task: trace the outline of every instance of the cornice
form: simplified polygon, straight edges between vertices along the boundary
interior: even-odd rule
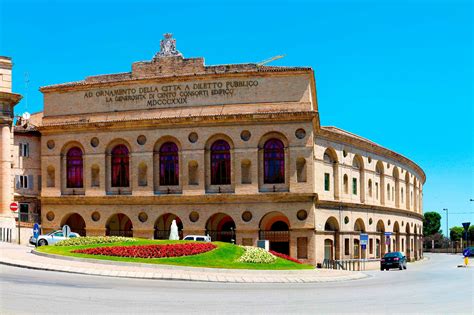
[[[411,160],[400,154],[388,149],[368,140],[358,137],[340,133],[338,132],[323,128],[317,128],[316,131],[316,137],[324,138],[327,140],[338,142],[344,144],[349,142],[356,147],[379,155],[391,158],[403,164],[410,166],[420,177],[423,184],[426,182],[426,175],[421,167]]]

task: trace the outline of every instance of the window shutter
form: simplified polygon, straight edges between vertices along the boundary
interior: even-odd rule
[[[42,176],[40,175],[38,175],[38,190],[41,191],[42,185]]]
[[[17,190],[18,189],[20,188],[20,177],[21,176],[17,175],[15,177],[15,184],[16,182],[15,186]]]
[[[34,186],[34,184],[33,175],[28,175],[28,183],[27,181],[28,187],[26,188],[33,190]]]
[[[25,156],[28,157],[29,157],[29,143],[26,143],[25,146]]]
[[[19,157],[21,157],[23,152],[22,151],[22,143],[19,143]]]

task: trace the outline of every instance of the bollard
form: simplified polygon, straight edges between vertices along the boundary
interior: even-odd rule
[[[469,258],[467,256],[465,257],[464,258],[464,262],[465,266],[468,266],[469,262]]]

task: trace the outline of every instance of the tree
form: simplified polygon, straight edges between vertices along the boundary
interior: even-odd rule
[[[441,225],[441,216],[439,213],[435,212],[427,212],[424,214],[423,227],[423,232],[424,236],[429,236],[437,233],[441,233],[440,227]]]
[[[468,238],[471,242],[474,241],[474,225],[471,225],[468,230]]]
[[[464,228],[463,227],[455,226],[450,229],[450,237],[451,241],[457,241],[461,240],[464,232]]]

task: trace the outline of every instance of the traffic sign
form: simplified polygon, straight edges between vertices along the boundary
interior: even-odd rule
[[[36,240],[37,239],[40,233],[40,229],[38,223],[35,223],[33,227],[33,236]]]
[[[14,212],[16,212],[18,209],[18,203],[16,202],[12,202],[10,205],[10,210]]]
[[[62,229],[63,235],[64,237],[68,238],[71,232],[71,228],[67,225],[64,225]]]
[[[360,236],[360,243],[363,247],[364,250],[366,245],[367,245],[368,241],[368,234],[364,233],[361,233]]]
[[[465,257],[469,257],[471,253],[471,252],[469,248],[467,248],[463,250],[463,256]]]

